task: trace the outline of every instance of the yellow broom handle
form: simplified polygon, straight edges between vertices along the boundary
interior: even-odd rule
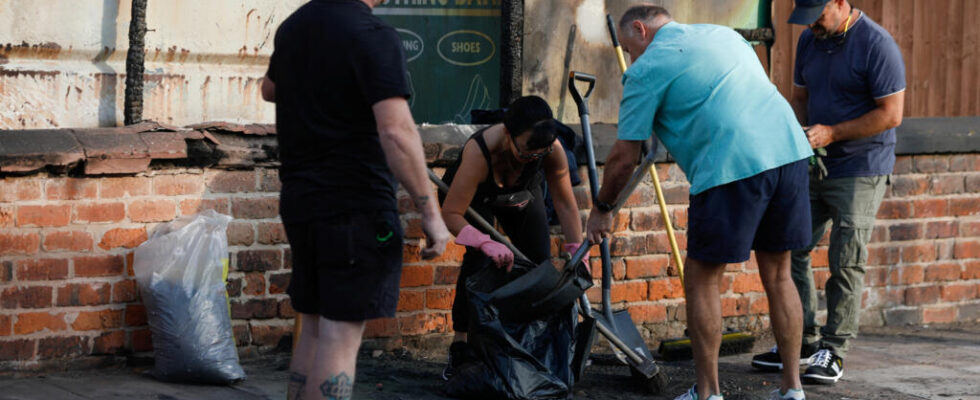
[[[649,173],[653,182],[656,195],[671,248],[673,259],[678,268],[678,273],[683,286],[683,262],[681,258],[671,221],[667,210],[665,201],[655,166],[652,163],[649,167]]]

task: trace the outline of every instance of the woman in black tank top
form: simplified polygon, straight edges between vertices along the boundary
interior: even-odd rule
[[[566,251],[574,252],[583,240],[581,217],[573,194],[565,151],[556,137],[557,127],[548,104],[538,96],[526,96],[515,101],[506,112],[503,123],[492,125],[473,134],[465,145],[457,162],[447,170],[443,178],[450,187],[442,205],[442,214],[448,228],[456,237],[456,243],[467,246],[458,278],[452,314],[455,337],[450,349],[450,361],[442,375],[447,380],[456,367],[467,360],[465,341],[469,322],[465,280],[486,264],[488,257],[497,267],[511,269],[514,256],[504,245],[494,241],[470,225],[463,216],[469,206],[492,224],[496,220],[516,247],[536,265],[551,257],[550,229],[541,192],[541,181],[546,179],[564,235]]]

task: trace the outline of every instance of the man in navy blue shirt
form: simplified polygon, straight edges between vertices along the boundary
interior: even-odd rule
[[[804,332],[801,362],[810,364],[803,376],[805,382],[835,383],[843,374],[843,362],[850,341],[858,332],[867,249],[878,209],[895,162],[895,127],[901,124],[904,104],[905,68],[899,48],[889,33],[846,0],[796,0],[796,6],[788,22],[809,26],[799,38],[791,103],[812,147],[826,150],[821,160],[826,167],[826,176],[811,174],[810,189],[813,241],[807,248],[793,253],[793,277],[799,290],[804,310]],[[831,275],[826,284],[827,320],[822,328],[815,323],[817,300],[809,253],[822,237],[830,220],[833,224],[828,254]],[[758,355],[752,361],[753,366],[762,369],[781,369],[777,348],[770,352]]]

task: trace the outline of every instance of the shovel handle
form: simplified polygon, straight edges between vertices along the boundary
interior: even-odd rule
[[[607,27],[610,34],[613,45],[615,50],[617,54],[617,57],[621,72],[625,73],[627,68],[622,48],[620,43],[618,39],[617,31],[612,16],[609,14],[606,15],[607,23]]]
[[[568,84],[570,92],[580,111],[580,114],[588,114],[587,102],[594,89],[596,81],[596,77],[594,75],[581,72],[573,71],[569,73]],[[584,95],[581,94],[576,85],[576,81],[586,82],[588,85]]]

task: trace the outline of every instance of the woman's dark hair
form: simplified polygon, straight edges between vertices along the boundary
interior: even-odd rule
[[[549,146],[556,138],[557,127],[550,107],[545,100],[537,96],[525,96],[514,101],[507,110],[504,116],[504,124],[509,134],[513,137],[521,136],[526,131],[531,130],[527,143],[528,150],[536,150]]]

